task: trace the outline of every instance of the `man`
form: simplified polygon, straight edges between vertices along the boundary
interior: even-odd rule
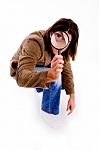
[[[59,113],[59,109],[60,99],[61,89],[65,89],[66,93],[66,94],[70,95],[67,106],[67,112],[69,109],[69,115],[74,110],[75,106],[75,94],[74,87],[73,74],[71,69],[70,58],[75,61],[75,57],[77,52],[78,41],[79,35],[79,30],[77,25],[73,20],[69,19],[62,18],[57,21],[49,28],[45,30],[36,31],[28,35],[24,40],[20,46],[18,50],[14,55],[11,60],[10,71],[10,75],[16,79],[18,85],[22,87],[27,87],[36,88],[38,92],[41,90],[43,91],[42,104],[42,110],[48,113],[53,114],[55,115]],[[66,41],[68,38],[68,42]]]

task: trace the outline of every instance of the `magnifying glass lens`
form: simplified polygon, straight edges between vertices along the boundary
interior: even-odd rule
[[[64,32],[58,31],[56,33],[55,31],[52,35],[51,40],[51,44],[57,49],[63,49],[68,45],[69,39],[68,35]]]

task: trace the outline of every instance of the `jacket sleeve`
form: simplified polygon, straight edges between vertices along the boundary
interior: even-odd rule
[[[45,88],[46,86],[47,75],[48,71],[43,71],[41,72],[35,71],[35,67],[37,62],[41,56],[42,54],[41,47],[39,43],[35,40],[29,40],[31,39],[27,40],[26,41],[23,45],[22,48],[22,52],[20,56],[19,55],[18,67],[17,72],[17,76],[16,81],[17,79],[17,84],[22,87],[41,87]]]
[[[65,89],[66,93],[66,94],[70,94],[74,93],[74,85],[73,74],[71,69],[71,65],[70,62],[65,62],[64,65],[62,75],[62,88]]]

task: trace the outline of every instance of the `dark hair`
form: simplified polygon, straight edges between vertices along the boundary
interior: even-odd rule
[[[79,36],[79,29],[77,25],[73,20],[64,18],[62,18],[60,19],[54,23],[51,27],[46,30],[45,39],[45,41],[46,45],[45,43],[46,49],[47,49],[49,53],[51,53],[50,48],[51,48],[50,33],[50,32],[61,31],[68,31],[68,33],[72,35],[72,39],[71,42],[66,51],[65,50],[62,54],[66,59],[68,62],[71,56],[72,60],[75,60],[75,57],[77,53],[78,40]]]

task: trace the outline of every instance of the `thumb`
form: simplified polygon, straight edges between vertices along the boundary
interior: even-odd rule
[[[69,109],[69,104],[68,102],[66,111],[70,110]]]

